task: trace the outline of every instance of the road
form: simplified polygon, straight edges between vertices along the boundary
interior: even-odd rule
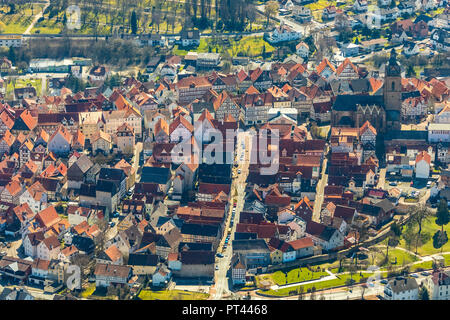
[[[327,28],[327,24],[320,23],[312,19],[310,23],[306,24],[301,24],[293,19],[291,15],[287,16],[283,16],[278,14],[275,16],[275,20],[277,20],[284,24],[289,26],[294,30],[301,33],[302,37],[307,37],[314,31],[322,29]],[[264,9],[265,5],[261,5],[256,7],[257,11],[261,14],[264,15]],[[274,20],[273,17],[272,20]]]
[[[381,168],[379,172],[379,179],[377,184],[377,188],[380,189],[385,189],[385,184],[386,172],[386,168]]]
[[[225,226],[225,231],[218,248],[223,248],[223,245],[228,232],[228,228],[231,227],[231,233],[227,248],[223,252],[224,258],[217,258],[217,265],[219,268],[216,272],[215,277],[216,281],[214,286],[212,289],[213,294],[212,296],[214,300],[219,300],[231,293],[228,286],[229,282],[227,275],[229,269],[232,256],[232,249],[231,244],[234,238],[234,234],[236,230],[236,224],[238,223],[240,213],[243,209],[246,183],[250,161],[249,160],[250,156],[252,139],[248,132],[242,132],[237,136],[236,156],[235,160],[238,164],[238,168],[233,168],[233,172],[234,178],[232,182],[229,213]],[[236,201],[236,211],[233,224],[231,224],[232,211],[234,201]],[[245,158],[243,162],[240,161],[241,154],[245,154]],[[242,141],[245,140],[245,148],[242,148]],[[237,174],[238,170],[240,170],[241,174]],[[250,137],[247,140],[246,137]]]
[[[42,300],[53,300],[54,294],[44,293],[45,292],[41,289],[36,288],[25,285],[19,286],[15,285],[5,286],[0,285],[0,292],[2,292],[4,288],[8,288],[12,289],[17,288],[23,288],[29,292],[35,299]]]
[[[326,174],[327,164],[327,158],[325,157],[322,167],[321,179],[319,181],[316,187],[316,196],[314,202],[313,214],[312,219],[313,221],[320,222],[322,205],[324,200],[324,189],[327,184],[328,180],[328,174]]]

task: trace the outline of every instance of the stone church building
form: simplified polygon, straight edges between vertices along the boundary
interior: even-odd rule
[[[401,124],[402,87],[401,82],[401,68],[397,61],[395,50],[392,49],[390,58],[386,66],[385,76],[382,95],[365,95],[361,94],[355,95],[338,95],[333,105],[331,121],[331,126],[352,127],[358,128],[368,120],[375,128],[379,132],[386,132],[389,130],[401,130]]]

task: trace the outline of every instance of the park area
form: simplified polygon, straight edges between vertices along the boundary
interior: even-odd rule
[[[18,78],[16,79],[10,79],[8,83],[7,82],[6,96],[10,98],[12,98],[14,94],[14,89],[23,88],[27,87],[28,86],[33,86],[36,90],[37,96],[40,96],[42,92],[42,79],[37,78],[33,79],[28,79]]]
[[[302,282],[307,281],[316,280],[329,275],[328,273],[319,268],[316,269],[319,271],[313,271],[306,268],[297,268],[286,272],[281,271],[277,271],[270,275],[272,279],[277,285],[282,285]]]
[[[424,256],[441,253],[450,252],[450,242],[445,243],[441,248],[435,248],[433,244],[433,236],[436,232],[442,228],[435,223],[436,217],[432,216],[427,219],[424,223],[422,233],[426,233],[430,235],[429,240],[425,242],[422,246],[418,246],[417,255]],[[409,249],[404,239],[401,239],[399,246],[403,248],[407,249],[415,253],[415,246],[413,245]],[[444,225],[444,230],[450,235],[450,224]]]
[[[351,283],[360,283],[366,281],[370,276],[374,276],[376,274],[372,272],[364,272],[360,273],[351,274],[349,273],[337,275],[335,279],[333,279],[322,281],[301,285],[278,289],[279,290],[270,290],[264,291],[260,290],[259,292],[264,295],[275,296],[286,296],[298,294],[302,292],[304,293],[311,292],[311,290],[320,290],[343,286],[348,285]],[[386,277],[387,272],[381,272],[381,277]]]
[[[32,23],[34,16],[42,10],[43,5],[39,4],[25,4],[21,5],[15,5],[14,11],[12,12],[9,6],[0,6],[0,33],[11,34],[20,34],[24,33],[31,23]]]
[[[262,36],[245,36],[240,39],[235,37],[229,37],[225,39],[202,38],[198,47],[191,50],[200,53],[205,53],[209,52],[225,54],[231,56],[229,57],[244,56],[259,59],[266,55],[270,55],[274,52],[275,48],[265,41]],[[186,55],[189,50],[175,45],[174,50],[174,54],[179,55]]]

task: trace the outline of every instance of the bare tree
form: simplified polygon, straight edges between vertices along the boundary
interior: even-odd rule
[[[266,24],[267,26],[269,25],[269,21],[272,16],[276,15],[279,9],[279,5],[278,2],[274,1],[269,1],[265,4],[264,11],[264,15],[266,16],[267,20]]]

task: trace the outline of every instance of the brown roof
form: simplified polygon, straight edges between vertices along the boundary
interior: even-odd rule
[[[156,124],[155,125],[155,135],[157,135],[161,130],[165,132],[168,136],[169,134],[169,127],[166,120],[163,118],[159,118]]]
[[[231,193],[230,192],[231,186],[227,184],[218,184],[204,183],[200,183],[199,186],[198,192],[204,194],[217,194],[222,191],[223,192],[227,194]]]
[[[119,260],[122,256],[121,252],[119,250],[115,245],[111,245],[109,248],[104,251],[106,255],[110,258],[111,261],[115,262]]]
[[[37,122],[37,121],[32,115],[30,111],[26,110],[21,113],[20,117],[27,127],[31,130],[36,126]]]
[[[416,157],[416,163],[421,162],[419,161],[424,160],[429,164],[431,164],[431,157],[426,151],[422,151],[418,153]]]
[[[10,182],[4,187],[7,189],[11,196],[15,196],[19,194],[19,193],[22,189],[20,183],[14,180]]]
[[[349,58],[346,58],[338,67],[336,70],[336,72],[339,76],[345,68],[349,65],[352,67],[356,74],[358,74],[358,70],[355,65],[351,62]]]
[[[128,278],[129,275],[131,271],[131,267],[125,266],[121,266],[109,264],[97,264],[96,267],[94,274],[97,276],[114,277],[124,278]]]
[[[124,123],[117,128],[117,132],[129,132],[134,133],[134,131],[133,127],[132,127],[126,122]]]
[[[79,251],[76,246],[72,245],[71,246],[65,247],[61,252],[64,256],[69,257],[75,254]]]
[[[177,84],[178,88],[189,88],[190,86],[197,87],[207,87],[211,86],[211,83],[209,82],[207,77],[198,77],[190,76],[179,80]]]
[[[180,115],[170,124],[169,128],[169,132],[171,133],[181,124],[188,130],[191,132],[193,132],[193,127],[185,118]]]
[[[298,250],[300,249],[314,246],[313,240],[309,237],[305,237],[300,239],[288,242],[288,244],[290,244],[294,250]]]
[[[37,259],[34,260],[32,265],[32,269],[48,270],[48,269],[50,265],[50,261],[37,258]]]
[[[56,248],[60,247],[60,243],[57,238],[56,236],[50,236],[42,241],[42,243],[50,250],[54,250],[52,249]]]
[[[42,226],[48,228],[57,223],[61,220],[54,207],[50,206],[42,210],[36,215],[36,219],[41,225]]]
[[[373,127],[369,121],[367,121],[361,126],[360,131],[360,135],[361,135],[368,129],[374,133],[376,136],[377,132],[376,129]]]
[[[58,129],[55,131],[49,140],[50,141],[59,133],[70,145],[72,141],[72,135],[67,128],[62,125],[59,125]]]
[[[16,216],[21,222],[25,219],[29,220],[30,219],[35,215],[29,206],[28,203],[22,203],[14,208],[13,211]]]
[[[321,74],[323,71],[327,66],[334,72],[336,72],[336,70],[332,64],[331,64],[327,58],[324,58],[319,65],[318,65],[316,70],[318,74]]]

